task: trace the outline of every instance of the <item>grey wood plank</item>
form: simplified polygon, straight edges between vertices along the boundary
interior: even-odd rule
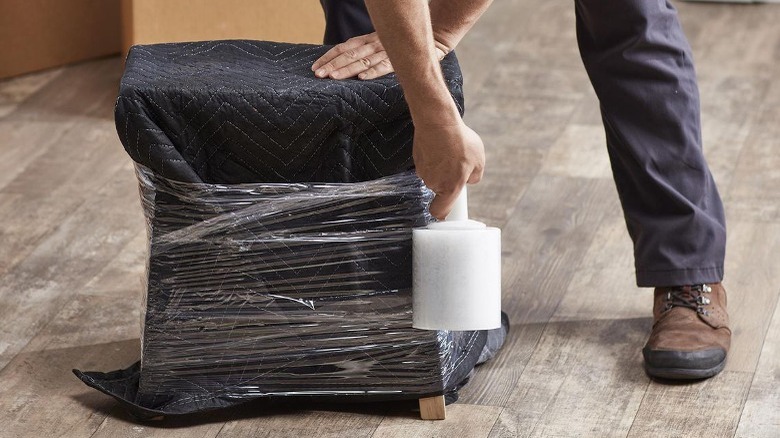
[[[242,420],[235,420],[227,422],[219,433],[220,438],[244,437],[293,438],[304,436],[330,437],[334,438],[347,436],[354,437],[370,437],[384,416],[380,413],[368,411],[361,412],[309,410],[305,408],[301,410],[285,409],[273,409],[266,415],[260,415]]]
[[[514,387],[519,380],[528,361],[533,353],[545,327],[545,323],[537,322],[520,323],[510,315],[512,323],[511,331],[500,352],[490,361],[477,367],[468,384],[459,391],[459,403],[478,405],[506,406],[511,395]]]
[[[111,370],[124,367],[136,360],[140,350],[138,342],[139,318],[137,301],[128,297],[92,297],[78,296],[63,304],[37,336],[0,371],[0,425],[0,437],[39,437],[44,436],[87,437],[92,434],[115,403],[112,399],[85,386],[71,372],[71,368]]]
[[[33,437],[49,436],[72,437],[88,437],[99,425],[115,402],[106,396],[83,385],[70,371],[73,366],[82,366],[91,369],[115,369],[127,366],[137,354],[137,340],[131,340],[67,348],[48,349],[32,354],[20,353],[2,372],[3,388],[0,392],[0,402],[3,430],[0,435],[4,437]]]
[[[94,296],[79,294],[72,297],[61,307],[58,313],[46,323],[45,327],[27,344],[21,354],[30,354],[50,349],[77,347],[108,344],[115,342],[136,341],[140,338],[141,309],[138,296],[117,293],[112,295]],[[137,356],[141,353],[137,342],[131,351]],[[88,363],[77,362],[72,367],[93,365]]]
[[[539,171],[548,151],[565,128],[576,105],[576,101],[568,99],[525,99],[496,95],[492,95],[489,101],[476,104],[471,116],[467,115],[467,122],[482,135],[486,150],[486,167],[483,182],[469,187],[470,214],[476,219],[494,226],[503,226],[511,215],[528,186]]]
[[[13,202],[0,211],[0,222],[3,232],[5,244],[0,248],[0,274],[7,273],[30,253],[40,241],[55,231],[67,216],[92,197],[97,190],[105,185],[120,168],[125,167],[127,178],[133,178],[129,163],[115,137],[113,126],[108,122],[98,121],[90,123],[76,123],[43,154],[34,159],[20,170],[11,181],[0,189],[0,193],[17,195]]]
[[[606,147],[606,138],[604,130],[601,126],[583,125],[569,123],[564,129],[560,136],[546,154],[540,173],[545,174],[574,177],[611,179],[612,175]]]
[[[497,66],[508,63],[530,65],[536,65],[539,58],[529,61],[526,56],[539,50],[540,46],[548,48],[553,53],[560,55],[561,46],[568,50],[574,46],[573,9],[570,4],[561,2],[549,2],[531,5],[525,0],[507,0],[494,3],[466,36],[456,49],[460,58],[466,61],[462,63],[464,75],[467,105],[471,105],[476,101],[483,101],[483,87],[488,80],[494,84],[502,84],[495,80]],[[545,57],[549,63],[562,58],[561,56]],[[518,47],[532,48],[536,50],[519,51]],[[515,81],[510,79],[509,86],[517,85]],[[550,32],[553,27],[556,31]]]
[[[642,371],[640,351],[651,325],[652,294],[635,290],[631,271],[622,260],[629,260],[630,244],[619,216],[613,215],[610,220],[605,220],[562,301],[554,314],[525,369],[493,432],[494,436],[626,436],[648,382]],[[774,243],[757,242],[757,236],[779,236],[778,230],[752,225],[732,226],[731,242],[732,256],[742,266],[753,266],[757,271],[740,272],[731,280],[739,284],[753,282],[748,288],[769,291],[749,298],[732,300],[732,313],[735,317],[735,351],[729,370],[752,369],[756,356],[756,343],[763,339],[762,329],[769,319],[761,312],[777,299],[773,287],[755,278],[769,279],[777,277],[770,253],[777,251]],[[550,346],[549,351],[558,361],[539,359],[550,342],[547,334],[561,320],[577,327],[560,336],[575,345],[567,350],[557,345]],[[633,339],[626,339],[632,331],[628,328],[611,329],[620,319],[634,317]],[[592,333],[588,330],[603,324],[609,327],[601,333]],[[562,362],[561,356],[568,360],[567,351],[581,361]],[[617,351],[605,351],[614,343],[618,343]],[[576,340],[580,332],[584,332],[579,345]],[[613,406],[622,408],[616,412],[612,411]],[[585,399],[590,408],[581,405]],[[633,372],[633,380],[625,376]],[[616,340],[614,333],[622,333]],[[599,367],[608,367],[606,372]]]
[[[54,231],[35,245],[25,258],[4,275],[4,280],[0,286],[0,336],[4,341],[3,349],[0,353],[0,366],[5,365],[71,297],[107,264],[143,226],[136,215],[127,215],[125,209],[129,206],[139,205],[136,185],[127,179],[129,168],[117,169],[114,174],[88,202],[83,202],[73,213],[59,219],[60,223]]]
[[[615,189],[612,206],[597,230],[592,243],[579,266],[584,271],[607,271],[620,272],[620,278],[629,273],[634,278],[633,244],[627,230],[624,217],[617,198],[617,193]],[[636,282],[632,280],[631,287],[635,286]]]
[[[694,57],[700,71],[708,70],[733,73],[748,72],[756,77],[772,77],[772,69],[776,67],[780,56],[775,48],[780,40],[780,29],[772,24],[780,20],[780,9],[770,4],[752,5],[746,8],[716,4],[709,4],[676,2],[685,31],[696,28],[693,40]],[[724,34],[724,29],[728,29],[728,35]]]
[[[14,110],[4,116],[4,120],[57,121],[79,119],[92,120],[96,119],[113,120],[113,109],[124,62],[117,56],[70,65],[62,68],[61,73],[17,105]]]
[[[468,386],[462,390],[463,403],[505,406],[547,322],[554,312],[573,277],[601,222],[614,203],[615,196],[611,181],[600,179],[571,178],[543,175],[538,175],[529,187],[503,231],[503,306],[513,325],[505,350],[492,361],[482,366]]]
[[[759,362],[752,380],[747,400],[744,406],[737,430],[736,436],[747,438],[770,438],[780,436],[780,300],[778,300],[773,319],[764,341]]]
[[[74,123],[62,122],[34,122],[6,121],[0,120],[0,153],[4,159],[0,161],[0,190],[25,170],[28,165],[47,152],[52,145],[60,141],[66,130],[71,127]]]
[[[539,437],[561,436],[626,437],[649,382],[641,366],[640,346],[644,341],[648,324],[648,318],[624,319],[618,315],[613,318],[600,320],[591,319],[556,321],[548,324],[501,415],[491,433],[490,437]]]
[[[555,295],[559,299],[572,277],[566,275],[575,273],[593,239],[596,231],[608,213],[617,207],[617,198],[612,181],[604,179],[573,178],[543,175],[536,177],[519,204],[514,215],[503,230],[502,239],[505,271],[505,304],[525,317],[523,321],[546,322],[553,313],[537,312],[537,304],[546,303]],[[561,283],[560,278],[566,278],[565,283]]]
[[[45,71],[28,74],[22,76],[4,80],[0,80],[0,119],[14,111],[18,104],[24,101],[28,97],[36,92],[52,80],[62,73],[62,69],[53,69]]]
[[[502,409],[496,406],[478,405],[459,403],[447,406],[447,416],[446,420],[424,421],[416,417],[396,417],[388,416],[384,418],[372,437],[377,438],[440,438],[463,437],[475,438],[486,437],[496,420]]]
[[[154,437],[175,438],[215,438],[224,425],[224,419],[211,413],[206,413],[199,415],[197,421],[190,418],[176,418],[140,423],[134,420],[121,408],[115,406],[103,416],[103,420],[92,434],[88,436],[92,438],[124,438],[135,437],[150,438]]]
[[[776,153],[780,145],[780,123],[776,123],[780,116],[780,85],[775,80],[768,89],[763,103],[756,109],[757,119],[752,125],[733,175],[731,185],[726,193],[727,209],[731,216],[742,220],[765,221],[780,223],[780,155]]]
[[[514,41],[518,36],[516,18],[514,12],[517,6],[515,1],[506,1],[493,4],[460,43],[456,49],[456,53],[459,59],[468,61],[460,63],[464,77],[464,90],[467,106],[471,105],[475,99],[480,99],[480,91],[485,80],[490,77],[494,68],[500,61],[506,51],[512,47]]]
[[[502,64],[496,67],[494,73],[483,86],[483,90],[487,92],[499,93],[518,98],[553,98],[580,99],[585,96],[590,85],[584,71],[573,71],[556,69],[536,68],[529,68],[522,64],[518,65],[513,64]]]
[[[701,102],[702,143],[705,156],[718,186],[722,191],[730,186],[736,165],[753,126],[760,119],[761,112],[754,111],[763,103],[770,81],[764,78],[757,78],[753,75],[741,75],[725,74],[717,70],[706,70],[699,75]]]
[[[71,197],[80,193],[88,194],[91,187],[97,187],[100,180],[95,180],[111,173],[120,165],[126,165],[131,162],[128,158],[116,136],[116,131],[113,122],[108,120],[78,120],[69,125],[64,133],[51,144],[46,152],[32,160],[17,173],[0,191],[7,193],[21,193],[33,198],[50,195],[59,190],[69,189]],[[67,187],[61,188],[67,182]]]
[[[723,7],[724,5],[716,3],[691,3],[680,1],[673,2],[678,11],[678,15],[685,33],[696,55],[697,62],[704,58],[711,45],[722,44],[720,33],[711,32],[715,30],[720,31],[729,18],[729,7]]]
[[[651,384],[639,409],[629,436],[646,436],[649,432],[662,436],[733,436],[746,400],[773,311],[778,300],[778,288],[774,285],[780,269],[773,256],[780,248],[777,247],[780,231],[775,224],[767,224],[731,221],[727,260],[728,271],[724,282],[729,292],[728,306],[733,334],[731,351],[725,371],[708,381],[674,385]],[[705,423],[696,415],[690,413],[711,412]]]
[[[146,229],[138,228],[137,233],[101,271],[84,285],[79,293],[94,295],[135,294],[138,298],[139,306],[141,303],[141,292],[144,288],[146,263],[148,255]],[[133,215],[137,216],[137,221],[139,225],[143,222],[140,204],[137,209],[126,212],[129,216]]]
[[[703,437],[722,438],[734,436],[742,407],[747,395],[752,377],[752,373],[724,371],[717,376],[704,381],[692,383],[670,384],[651,383],[643,399],[636,417],[631,427],[628,437]]]
[[[726,367],[726,371],[739,371],[751,373],[755,371],[764,341],[780,291],[776,281],[780,276],[780,266],[775,255],[780,251],[780,224],[751,223],[733,220],[729,224],[729,237],[727,247],[726,274],[723,282],[728,294],[728,309],[732,331],[732,345]]]
[[[510,15],[514,18],[514,28],[511,36],[504,34],[494,34],[484,40],[486,44],[504,44],[511,42],[501,55],[498,63],[493,67],[481,86],[481,93],[491,93],[514,97],[527,98],[580,99],[589,91],[590,85],[580,59],[575,33],[574,4],[562,2],[549,2],[531,5],[527,2],[521,2]]]
[[[585,253],[563,301],[551,319],[556,320],[635,318],[645,318],[650,315],[652,306],[652,295],[646,290],[641,290],[636,287],[632,243],[627,231],[622,213],[616,199],[613,207],[607,213],[601,224],[596,231],[591,244]]]
[[[564,295],[547,325],[491,433],[492,437],[537,436],[626,436],[649,382],[641,366],[641,349],[651,324],[652,294],[636,289],[633,267],[630,261],[631,245],[618,209],[609,209],[568,285]]]
[[[625,436],[631,426],[648,382],[642,369],[641,348],[651,327],[652,293],[636,290],[631,270],[621,261],[631,251],[621,221],[615,216],[612,223],[605,221],[590,249],[599,249],[601,259],[592,260],[586,256],[538,343],[493,431],[491,436]],[[730,245],[732,260],[742,266],[755,269],[738,271],[730,280],[758,293],[738,294],[730,302],[734,331],[734,348],[727,370],[753,370],[766,325],[777,298],[777,288],[771,286],[771,280],[779,275],[770,255],[778,250],[775,243],[758,242],[759,236],[780,236],[780,232],[769,225],[762,226],[737,224],[732,226]],[[735,423],[738,418],[741,399],[728,401],[737,405],[726,413],[718,414]],[[605,254],[611,254],[617,267],[611,266],[605,259]],[[608,238],[610,234],[622,239]]]
[[[603,126],[599,103],[598,99],[592,87],[587,89],[583,90],[583,96],[580,100],[573,114],[572,113],[571,123],[582,125]]]

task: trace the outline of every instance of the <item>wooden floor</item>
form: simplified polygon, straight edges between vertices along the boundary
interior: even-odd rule
[[[732,356],[723,374],[696,384],[665,385],[652,382],[642,372],[640,351],[651,324],[651,292],[635,288],[630,245],[609,171],[597,103],[583,70],[575,44],[571,1],[499,0],[458,49],[467,78],[467,121],[483,136],[489,152],[485,181],[470,192],[472,215],[504,229],[504,305],[514,325],[506,346],[494,361],[482,367],[442,422],[419,421],[406,405],[271,407],[253,404],[234,410],[150,425],[132,423],[113,400],[83,386],[69,369],[114,370],[138,359],[140,283],[145,253],[145,232],[132,167],[114,132],[112,110],[122,63],[116,57],[0,82],[0,397],[0,437],[8,437],[428,437],[613,437],[780,437],[780,61],[780,5],[743,6],[679,3],[682,20],[693,46],[701,82],[705,151],[726,202],[729,229],[726,283],[734,333]]]

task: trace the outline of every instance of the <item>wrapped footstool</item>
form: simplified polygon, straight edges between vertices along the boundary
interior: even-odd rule
[[[116,131],[136,166],[149,240],[149,257],[145,280],[141,360],[129,368],[107,373],[74,371],[85,383],[116,398],[138,417],[145,418],[227,407],[256,398],[299,397],[344,401],[416,399],[441,395],[455,397],[477,363],[492,356],[506,333],[426,331],[411,328],[411,228],[428,224],[431,193],[414,174],[411,156],[412,123],[400,87],[393,75],[370,81],[316,79],[309,68],[329,47],[252,41],[216,41],[138,46],[130,50],[116,105]],[[441,63],[447,82],[457,106],[462,109],[462,77],[453,54]]]

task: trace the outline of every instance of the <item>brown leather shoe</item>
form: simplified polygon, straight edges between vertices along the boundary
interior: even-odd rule
[[[701,379],[714,376],[724,368],[728,351],[730,346],[731,332],[728,326],[728,315],[726,309],[726,293],[721,284],[658,288],[655,289],[654,314],[654,325],[648,341],[643,350],[646,373],[653,377],[669,379]]]

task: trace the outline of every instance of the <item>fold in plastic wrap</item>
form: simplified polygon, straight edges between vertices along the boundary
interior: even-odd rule
[[[426,208],[433,195],[412,172],[365,182],[342,184],[217,184],[185,183],[161,178],[139,164],[137,171],[150,242],[142,333],[142,355],[134,404],[165,413],[182,413],[229,405],[251,398],[277,396],[355,396],[379,399],[412,398],[452,391],[468,377],[485,345],[485,332],[421,331],[411,327],[411,228],[425,225],[430,219]]]

